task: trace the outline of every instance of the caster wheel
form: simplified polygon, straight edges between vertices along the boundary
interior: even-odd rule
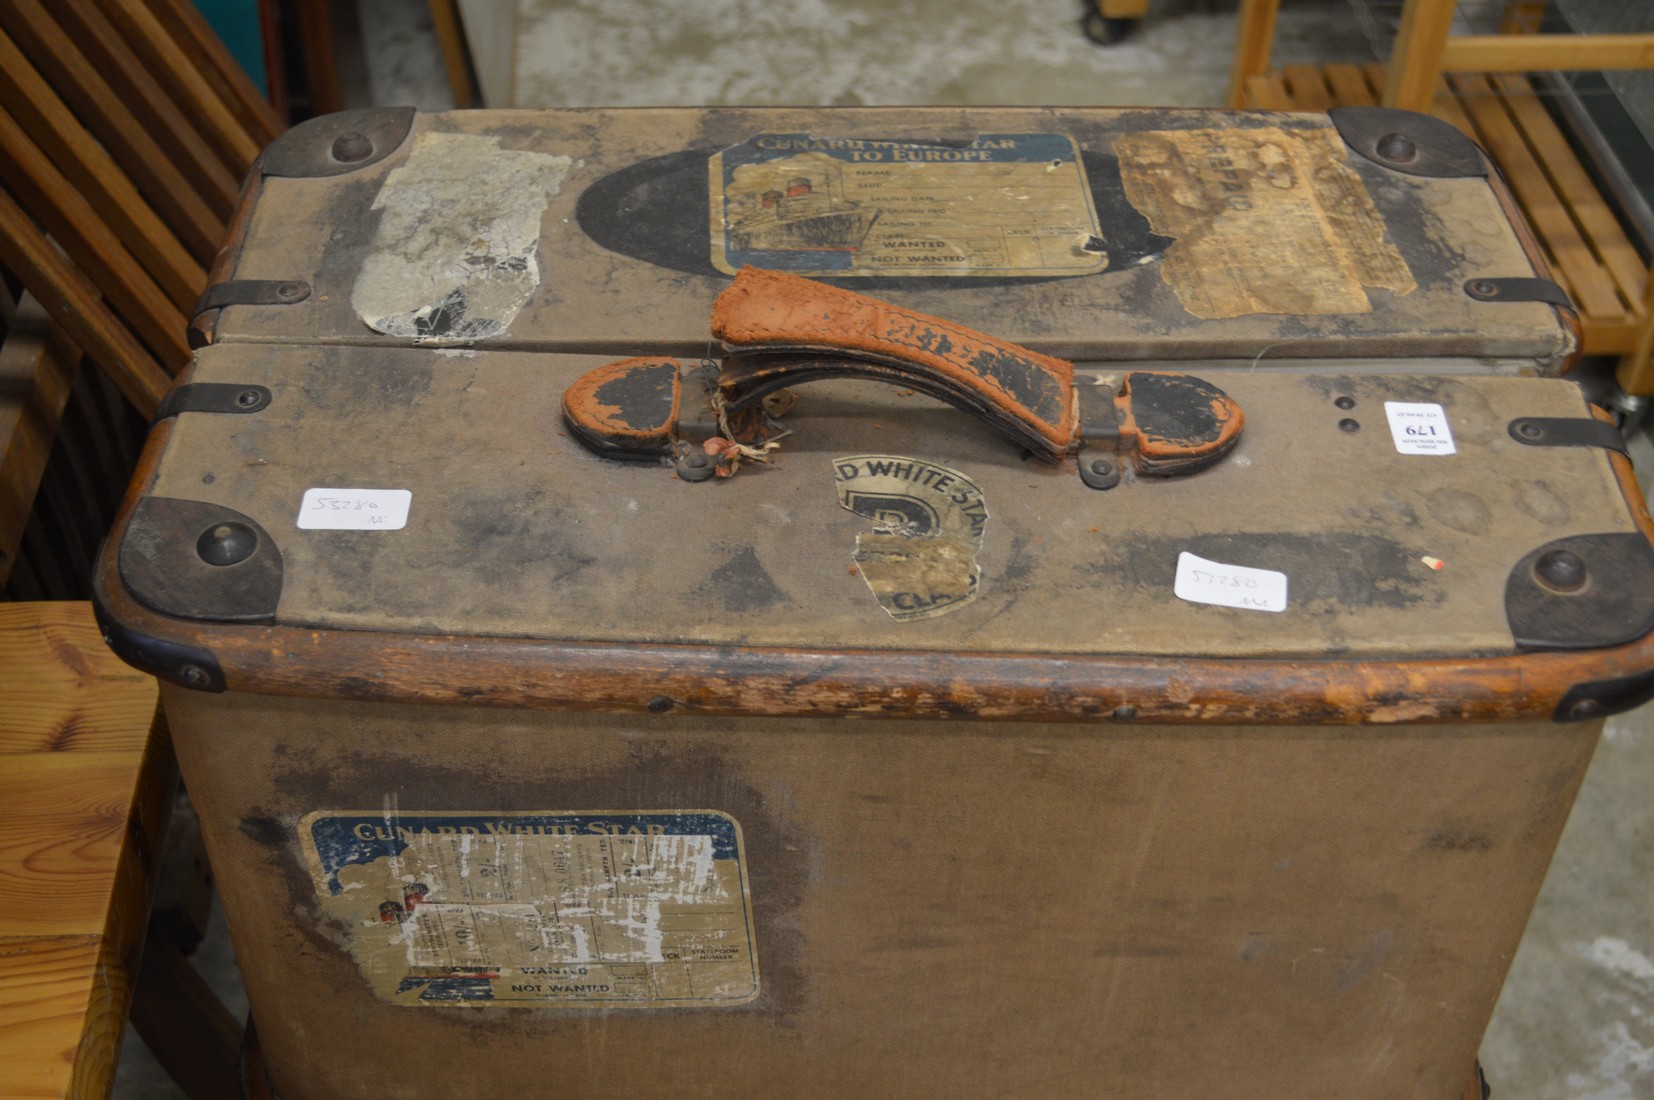
[[[1106,17],[1093,8],[1084,15],[1081,21],[1081,28],[1085,36],[1094,43],[1101,45],[1113,45],[1125,39],[1137,21],[1129,18],[1116,18]]]

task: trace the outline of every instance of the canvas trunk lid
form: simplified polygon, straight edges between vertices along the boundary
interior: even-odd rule
[[[829,280],[1068,358],[1119,360],[1461,359],[1525,372],[1558,373],[1577,349],[1571,316],[1481,150],[1449,126],[1427,117],[1379,108],[1346,108],[1329,115],[1109,109],[729,109],[353,112],[314,120],[286,133],[260,159],[194,325],[197,341],[448,344],[619,354],[704,354],[706,308],[737,270],[750,264]]]

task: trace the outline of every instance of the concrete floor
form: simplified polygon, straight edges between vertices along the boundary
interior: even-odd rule
[[[1158,0],[1128,42],[1097,48],[1079,35],[1077,3],[1066,0],[710,0],[677,5],[641,0],[522,0],[516,105],[1045,103],[1216,106],[1226,90],[1234,30],[1234,4],[1217,0]],[[1484,1042],[1482,1056],[1497,1100],[1654,1100],[1654,761],[1654,705],[1609,721]],[[371,37],[368,75],[374,101],[442,109],[450,104],[424,5],[391,0],[357,0]],[[1345,3],[1286,1],[1277,38],[1277,60],[1369,60],[1370,48]],[[116,1091],[121,1100],[172,1100],[180,1096],[134,1035],[128,1035]],[[210,979],[244,1007],[221,921],[199,958]],[[1642,435],[1634,443],[1644,484],[1654,484],[1654,448]]]

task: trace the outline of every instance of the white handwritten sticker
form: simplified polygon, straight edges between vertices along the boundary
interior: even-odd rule
[[[1175,596],[1186,601],[1250,610],[1282,612],[1287,608],[1288,577],[1280,572],[1212,562],[1187,552],[1180,552],[1174,586]]]
[[[1403,454],[1449,455],[1457,453],[1445,411],[1441,405],[1430,403],[1407,403],[1386,401],[1385,408],[1396,449]]]
[[[304,494],[297,520],[297,526],[302,529],[337,530],[399,530],[406,526],[411,503],[411,491],[400,489],[339,488],[310,488]]]

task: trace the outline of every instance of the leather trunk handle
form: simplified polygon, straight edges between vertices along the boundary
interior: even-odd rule
[[[1073,364],[971,330],[963,326],[799,277],[747,268],[713,304],[712,330],[727,351],[722,363],[688,376],[670,357],[641,357],[608,364],[581,376],[563,395],[563,416],[576,437],[592,451],[611,457],[646,460],[681,456],[698,444],[721,461],[730,454],[763,460],[774,445],[760,399],[781,387],[825,378],[863,377],[923,392],[965,410],[1035,454],[1056,460],[1082,448],[1124,453],[1141,474],[1173,477],[1207,467],[1234,448],[1245,420],[1238,406],[1221,389],[1199,378],[1176,373],[1129,372],[1114,385],[1075,385]]]
[[[732,412],[751,406],[761,395],[794,382],[832,376],[860,376],[910,387],[972,413],[1035,452],[1058,457],[1073,448],[1077,438],[1072,364],[928,315],[795,275],[745,267],[714,302],[710,329],[728,352],[718,379],[719,400]]]

